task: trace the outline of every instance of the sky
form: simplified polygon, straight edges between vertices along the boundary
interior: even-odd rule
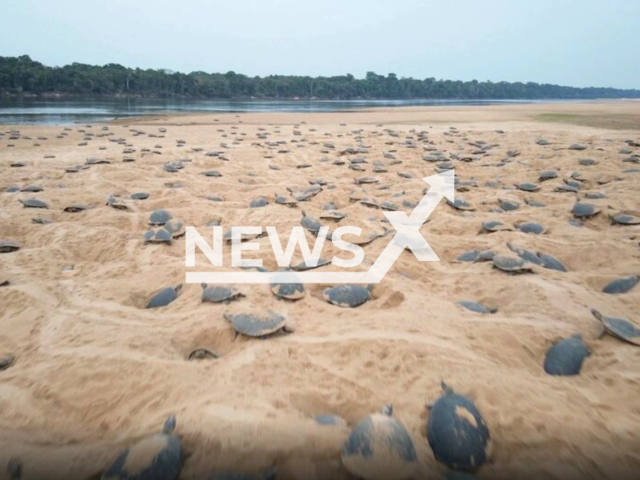
[[[176,71],[236,72],[251,75],[287,74],[318,76],[350,74],[361,78],[369,71],[403,77],[449,79],[454,80],[529,81],[584,87],[640,88],[640,0],[204,0],[3,0],[0,9],[0,56],[26,55],[47,65],[58,66],[74,62],[97,64],[117,63],[129,67],[170,69]]]

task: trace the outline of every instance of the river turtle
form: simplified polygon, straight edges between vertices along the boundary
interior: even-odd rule
[[[597,164],[598,163],[596,160],[590,159],[579,159],[579,161],[578,161],[581,166],[592,166]]]
[[[170,304],[172,302],[177,298],[182,288],[182,284],[181,283],[174,287],[167,287],[160,290],[153,295],[147,304],[145,308],[149,309],[152,308],[163,307]]]
[[[260,196],[251,200],[249,206],[251,208],[257,208],[264,207],[268,205],[268,201],[267,200],[264,196]]]
[[[461,300],[456,302],[457,305],[461,306],[466,309],[476,313],[485,314],[492,314],[497,312],[499,310],[496,308],[489,308],[475,301],[469,300]]]
[[[5,253],[14,252],[20,249],[20,245],[15,241],[11,240],[0,240],[0,253]]]
[[[276,297],[294,301],[301,299],[305,296],[305,291],[303,283],[282,283],[278,281],[278,275],[276,274],[273,280],[270,285],[270,290]],[[290,269],[285,269],[286,272]]]
[[[71,205],[64,208],[63,211],[69,213],[77,213],[81,212],[95,208],[95,205],[77,204],[73,204],[75,205]]]
[[[222,177],[222,175],[219,171],[215,170],[211,170],[203,172],[203,175],[207,177]]]
[[[477,262],[492,261],[495,254],[493,251],[489,250],[481,251],[482,250],[473,249],[464,252],[456,257],[456,262]]]
[[[607,195],[603,192],[586,192],[585,194],[585,198],[594,200],[607,198]]]
[[[520,208],[520,203],[516,201],[507,199],[498,199],[498,202],[501,209],[505,211],[514,211]]]
[[[259,314],[256,313],[224,314],[224,317],[229,321],[236,332],[236,336],[240,334],[251,337],[266,337],[277,332],[291,333],[292,329],[286,325],[286,317],[271,311],[267,311]]]
[[[536,265],[542,265],[542,261],[535,253],[523,248],[518,247],[514,245],[507,241],[507,246],[512,252],[516,253],[519,257],[528,262],[532,263]]]
[[[86,159],[86,165],[95,165],[106,164],[110,164],[110,161],[104,158],[94,157],[90,157]]]
[[[590,351],[579,335],[576,335],[563,339],[554,344],[547,353],[544,362],[544,369],[547,374],[562,376],[571,376],[579,374],[584,360],[590,355]]]
[[[513,274],[524,273],[531,273],[533,270],[525,265],[526,262],[521,258],[503,255],[498,255],[493,258],[493,267],[500,270]]]
[[[122,200],[114,195],[111,195],[107,198],[106,205],[118,210],[129,211],[131,211],[131,208],[129,206],[122,202]]]
[[[524,183],[517,184],[514,186],[520,190],[528,192],[534,192],[539,190],[540,189],[539,185],[532,183],[528,182],[524,182]]]
[[[371,299],[372,284],[366,287],[360,285],[348,284],[346,285],[341,285],[325,289],[323,292],[323,298],[328,302],[339,307],[354,308],[359,306]]]
[[[215,359],[220,358],[220,354],[216,352],[206,348],[197,348],[192,350],[186,358],[190,361],[196,360],[211,359]]]
[[[573,144],[567,148],[570,150],[577,151],[581,151],[586,150],[587,147],[583,145],[579,144]]]
[[[365,177],[360,177],[356,179],[356,183],[359,185],[364,184],[371,184],[378,183],[379,181],[380,180],[374,177],[364,176]]]
[[[602,211],[598,207],[592,204],[578,202],[574,204],[572,210],[572,214],[577,218],[582,218],[586,219],[596,215]]]
[[[112,465],[103,473],[102,480],[176,480],[180,474],[183,459],[180,439],[173,434],[175,427],[175,418],[172,414],[165,422],[162,433],[151,436],[144,439],[120,453]]]
[[[149,224],[152,225],[161,226],[168,222],[172,217],[171,213],[163,209],[159,209],[151,213],[149,219]]]
[[[460,198],[456,198],[453,202],[448,199],[446,199],[447,204],[457,210],[466,211],[474,211],[475,207],[473,205],[466,201]]]
[[[314,235],[317,235],[322,225],[318,220],[312,217],[307,215],[306,212],[302,211],[302,215],[301,224],[304,228]]]
[[[322,414],[313,417],[317,424],[325,426],[330,426],[347,427],[347,422],[343,418],[337,415],[331,414]]]
[[[284,205],[290,207],[295,207],[298,203],[298,201],[290,197],[287,197],[282,195],[278,195],[275,199],[275,203],[277,204]]]
[[[42,192],[43,190],[43,188],[39,186],[34,185],[30,185],[21,189],[21,192],[36,193]]]
[[[162,244],[166,244],[171,245],[173,242],[173,238],[169,231],[162,228],[156,231],[152,230],[148,230],[144,235],[143,239],[145,244],[149,243]]]
[[[202,302],[219,303],[228,303],[231,301],[244,297],[244,295],[232,286],[226,286],[214,285],[208,286],[205,282],[201,284],[202,289],[203,289],[201,298]]]
[[[621,294],[626,293],[632,289],[637,285],[640,280],[640,275],[625,277],[616,279],[607,284],[603,289],[603,292],[609,294]]]
[[[488,221],[482,223],[482,229],[479,233],[491,233],[499,231],[510,231],[514,229],[512,227],[501,222],[496,220]]]
[[[402,423],[393,417],[393,408],[389,405],[382,409],[380,413],[369,415],[357,424],[344,444],[341,454],[342,463],[349,472],[359,478],[367,480],[400,480],[413,478],[417,467],[417,455],[412,439]]]
[[[23,199],[18,200],[22,203],[25,208],[40,208],[47,209],[50,207],[49,206],[46,202],[33,198],[22,200]]]
[[[629,226],[630,225],[640,225],[640,217],[629,214],[622,213],[611,216],[612,223],[616,224]]]
[[[547,171],[542,171],[539,175],[539,181],[541,182],[546,181],[557,178],[559,176],[558,175],[557,171],[553,170],[545,170]]]
[[[325,219],[336,220],[338,221],[344,219],[346,216],[346,214],[342,212],[335,210],[323,210],[323,211],[320,215],[320,219]]]
[[[594,317],[602,323],[606,332],[615,337],[635,345],[640,346],[640,329],[633,323],[627,320],[621,318],[609,317],[602,315],[599,311],[592,309],[591,311]]]
[[[312,261],[308,262],[306,260],[302,262],[292,269],[298,271],[303,271],[312,269],[324,266],[330,264],[332,261],[324,258],[319,258],[315,264]]]
[[[443,394],[430,408],[427,424],[427,438],[436,460],[453,469],[472,472],[478,469],[489,460],[490,433],[485,421],[473,401],[469,397],[456,393],[443,382]]]
[[[555,270],[563,272],[567,272],[567,269],[563,263],[558,259],[552,255],[541,252],[537,252],[537,255],[541,262],[543,267],[549,269]]]
[[[145,192],[137,192],[130,195],[130,198],[136,200],[144,200],[148,198],[149,198],[150,194]]]
[[[545,233],[545,228],[543,225],[533,222],[526,222],[522,223],[518,223],[516,226],[521,232],[529,234],[541,234]]]
[[[181,220],[175,219],[169,219],[164,225],[163,230],[166,230],[170,234],[172,238],[178,238],[186,234],[186,229],[184,224]]]

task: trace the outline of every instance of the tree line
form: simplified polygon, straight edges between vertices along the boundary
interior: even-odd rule
[[[467,81],[403,78],[391,73],[385,76],[370,72],[363,78],[356,78],[350,74],[327,77],[272,75],[263,77],[243,75],[232,71],[225,73],[209,73],[198,71],[187,74],[156,69],[134,69],[115,64],[100,66],[75,63],[61,67],[47,67],[26,55],[17,57],[0,57],[0,95],[35,95],[58,94],[83,95],[125,95],[147,97],[181,97],[222,99],[241,98],[289,99],[295,98],[344,99],[585,99],[608,98],[640,98],[640,90],[629,90],[609,88],[579,88],[547,84],[513,82]]]

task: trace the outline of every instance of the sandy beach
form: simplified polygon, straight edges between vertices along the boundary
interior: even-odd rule
[[[194,114],[120,120],[104,124],[62,126],[0,125],[0,239],[18,242],[20,249],[0,256],[0,356],[15,355],[15,361],[0,373],[0,479],[10,458],[21,458],[24,479],[96,479],[124,447],[160,430],[167,415],[176,414],[177,432],[187,455],[180,479],[203,479],[213,470],[232,469],[255,473],[274,465],[283,479],[349,479],[339,452],[357,421],[388,403],[410,434],[419,458],[416,478],[445,478],[425,436],[428,406],[441,395],[441,381],[474,400],[492,435],[491,461],[474,474],[479,479],[638,478],[640,470],[640,347],[605,334],[590,309],[640,324],[640,285],[621,295],[602,292],[611,280],[640,274],[640,225],[613,225],[611,216],[623,212],[640,217],[640,102],[614,101],[468,107],[417,107],[337,113]],[[340,221],[321,220],[327,226],[355,225],[378,238],[364,246],[365,260],[358,270],[367,269],[387,246],[389,225],[382,209],[362,204],[362,198],[391,202],[408,214],[425,193],[424,177],[451,162],[458,180],[456,195],[472,207],[461,211],[442,201],[420,231],[442,261],[421,262],[407,249],[372,292],[372,300],[354,309],[327,304],[321,292],[332,285],[306,285],[306,296],[294,302],[276,298],[267,285],[236,285],[245,296],[225,305],[201,302],[202,286],[185,283],[177,299],[164,308],[144,309],[154,292],[184,282],[186,269],[184,236],[169,245],[144,243],[150,213],[161,208],[204,234],[207,224],[276,226],[285,245],[291,228],[300,224],[302,213],[318,218],[330,202],[347,216]],[[485,262],[459,262],[455,258],[471,249],[515,256],[507,244],[557,257],[567,272],[530,264],[531,273],[511,275]],[[236,335],[223,313],[268,309],[285,315],[294,333],[259,339]],[[546,353],[557,341],[578,333],[591,351],[578,376],[552,376],[542,369]],[[322,191],[294,208],[274,203],[275,196],[302,190],[321,178]],[[246,252],[272,270],[278,269],[268,238],[260,238],[260,252]],[[578,200],[597,206],[601,213],[587,219],[575,219],[571,211]],[[320,426],[313,418],[327,413],[341,416],[347,426]],[[497,311],[491,314],[474,313],[455,303],[470,299]],[[220,358],[188,361],[188,354],[198,347],[219,352]],[[542,224],[543,234],[526,234],[516,227],[525,221]],[[34,198],[46,202],[48,209],[25,208],[20,201]],[[501,221],[504,229],[481,234],[483,222]],[[500,211],[500,199],[519,203],[514,211]],[[322,256],[346,255],[327,242]],[[250,201],[263,195],[269,205],[250,209]],[[231,249],[225,246],[223,271],[230,271]],[[515,187],[526,181],[540,186],[529,193]],[[96,207],[73,213],[63,211],[74,204]],[[215,270],[199,252],[198,269]],[[556,177],[539,182],[541,171],[556,170]],[[127,210],[105,205],[112,194]],[[356,185],[362,176],[375,177],[377,183]],[[163,166],[180,162],[183,168],[171,173]],[[129,198],[140,191],[150,194],[144,201]],[[110,162],[86,165],[89,157]],[[574,183],[578,192],[561,190]],[[33,185],[43,191],[19,191]],[[296,250],[293,265],[303,259]],[[216,169],[222,176],[204,176]],[[323,271],[341,270],[330,264]]]

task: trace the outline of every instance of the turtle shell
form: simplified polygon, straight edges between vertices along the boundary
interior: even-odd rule
[[[0,240],[0,253],[7,253],[16,251],[20,249],[20,245],[16,242],[11,240]]]
[[[29,198],[31,199],[19,200],[23,205],[26,208],[39,208],[48,209],[49,207],[47,203],[43,201],[33,198]]]
[[[546,170],[548,171],[544,171],[539,174],[539,181],[545,181],[557,178],[559,176],[558,175],[557,171],[553,170]]]
[[[65,207],[63,211],[69,213],[76,213],[83,212],[83,211],[95,208],[95,206],[91,205],[78,204],[74,204],[67,207]]]
[[[347,422],[343,418],[337,415],[331,414],[321,414],[323,415],[318,415],[313,418],[319,425],[328,426],[334,426],[347,427]]]
[[[297,205],[298,201],[292,198],[286,197],[282,195],[278,195],[275,199],[275,203],[282,205],[291,206],[291,207]]]
[[[627,320],[619,318],[603,316],[599,311],[592,309],[591,311],[595,318],[602,322],[607,333],[615,337],[635,345],[640,346],[640,328],[631,322]]]
[[[544,363],[544,369],[547,374],[562,376],[571,376],[579,374],[584,360],[590,355],[590,350],[578,335],[561,340],[553,345],[546,355]]]
[[[335,210],[327,210],[329,211],[324,211],[320,215],[320,219],[325,219],[340,220],[346,217],[346,214],[342,212]]]
[[[507,211],[512,211],[516,210],[520,207],[520,203],[512,200],[506,199],[498,199],[499,205],[502,210]]]
[[[172,217],[171,213],[163,209],[159,209],[151,213],[149,219],[149,224],[152,225],[159,225],[159,226],[163,225],[171,219]]]
[[[163,288],[153,295],[147,304],[145,308],[149,309],[152,308],[162,307],[168,305],[172,302],[177,298],[183,284],[179,284],[175,288],[171,287]]]
[[[261,196],[251,200],[249,207],[252,208],[257,208],[264,207],[268,205],[268,201],[265,197]]]
[[[488,450],[490,439],[490,433],[482,416],[471,399],[447,389],[445,393],[435,402],[431,408],[427,424],[427,438],[437,461],[457,470],[475,471],[488,461]]]
[[[347,308],[354,308],[360,306],[372,298],[368,288],[358,285],[340,285],[334,287],[328,288],[323,291],[323,298],[328,302],[334,305]]]
[[[299,283],[280,283],[276,281],[270,284],[270,290],[275,296],[289,300],[299,300],[305,296],[305,290],[303,284]]]
[[[480,303],[475,301],[467,300],[456,301],[456,304],[461,306],[466,309],[472,311],[476,313],[485,314],[491,314],[497,312],[497,308],[488,308]]]
[[[222,175],[221,173],[216,170],[209,170],[211,171],[207,171],[203,172],[203,175],[207,177],[221,177]]]
[[[567,272],[567,269],[563,263],[555,257],[551,255],[541,252],[537,252],[537,255],[541,262],[543,267],[549,269],[555,270],[563,272]]]
[[[303,216],[301,220],[301,225],[310,232],[316,236],[322,226],[320,222],[312,217],[308,216],[303,212]]]
[[[179,476],[182,466],[182,446],[178,437],[167,432],[147,437],[120,453],[112,465],[103,473],[102,480],[176,480]],[[166,426],[171,424],[169,419],[165,425],[165,430],[172,430]]]
[[[626,214],[618,214],[611,217],[613,223],[621,225],[640,225],[640,217],[633,215]]]
[[[177,238],[185,235],[186,231],[184,224],[181,220],[175,219],[171,219],[164,224],[163,230],[167,231],[171,236],[173,238]]]
[[[508,242],[507,246],[510,250],[518,255],[522,259],[528,262],[532,263],[536,265],[543,265],[543,260],[539,256],[532,252],[526,249],[518,247]]]
[[[500,231],[508,231],[512,230],[512,227],[503,223],[499,221],[487,221],[482,223],[482,231],[490,233]]]
[[[462,199],[458,198],[453,201],[453,202],[448,199],[446,199],[447,204],[449,205],[455,209],[463,211],[473,211],[476,209],[470,203]]]
[[[525,267],[525,261],[521,258],[508,256],[498,255],[493,258],[493,264],[494,268],[510,273],[523,273],[532,272],[531,268]]]
[[[530,192],[534,192],[540,189],[540,188],[537,184],[525,182],[526,183],[521,183],[516,185],[516,187],[520,190]]]
[[[147,231],[144,236],[144,242],[147,243],[168,244],[171,245],[173,241],[172,235],[170,234],[171,233],[163,228],[156,231],[152,230]]]
[[[201,284],[203,289],[201,298],[202,302],[219,303],[223,302],[227,303],[233,300],[243,297],[244,295],[235,288],[231,286],[228,287],[215,285],[209,286],[205,283]]]
[[[573,205],[572,214],[577,218],[588,218],[600,213],[600,209],[594,205],[585,203],[578,202]]]
[[[262,314],[245,313],[237,314],[224,314],[225,318],[229,321],[237,332],[250,337],[262,337],[273,333],[284,328],[286,323],[286,317],[270,311]]]
[[[491,261],[495,255],[495,253],[489,250],[485,251],[482,251],[475,249],[464,252],[456,257],[456,262],[474,262]]]
[[[342,463],[349,472],[360,478],[372,480],[399,480],[413,478],[417,467],[417,457],[414,445],[409,434],[402,423],[389,415],[380,413],[371,415],[362,420],[353,430],[344,445],[341,454]]]
[[[149,198],[150,194],[145,192],[138,192],[130,195],[130,198],[136,200],[144,200],[148,198]]]
[[[612,281],[603,288],[603,292],[609,294],[621,294],[626,293],[632,289],[637,285],[640,280],[640,276],[632,276],[630,277],[620,278]]]
[[[541,234],[545,233],[545,228],[543,225],[533,222],[524,222],[526,223],[521,223],[516,226],[521,232],[529,234]]]

